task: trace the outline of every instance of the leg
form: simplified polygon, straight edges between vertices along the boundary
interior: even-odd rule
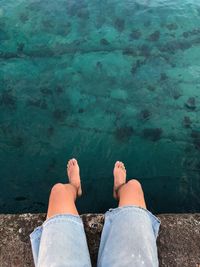
[[[77,161],[74,159],[69,161],[67,171],[70,182],[69,184],[65,184],[59,183],[55,184],[52,189],[50,195],[48,208],[47,215],[47,219],[57,214],[63,214],[67,213],[71,214],[78,215],[78,212],[75,205],[77,190],[81,191],[80,190],[79,188],[81,188],[80,183],[79,167]]]
[[[78,212],[75,205],[76,195],[76,191],[74,187],[70,184],[66,184],[56,183],[51,190],[49,201],[47,216],[47,219],[57,214],[63,214],[67,213],[71,214],[78,215]]]
[[[81,267],[84,266],[91,267],[91,262],[83,223],[81,218],[78,214],[75,204],[77,194],[80,196],[82,194],[80,181],[79,168],[77,161],[75,159],[68,161],[68,167],[67,172],[70,184],[63,184],[59,183],[53,186],[49,200],[49,205],[47,215],[47,220],[37,229],[31,234],[31,243],[33,251],[35,266],[40,267],[60,266],[64,267],[71,266]]]
[[[144,194],[141,185],[139,181],[135,179],[129,180],[126,184],[126,170],[123,163],[118,161],[117,161],[115,165],[113,173],[114,175],[114,197],[119,199],[119,204],[118,206],[120,207],[128,205],[134,205],[139,206],[143,208],[146,208],[146,204],[144,198]]]
[[[109,210],[105,215],[105,220],[101,238],[100,246],[98,256],[98,267],[102,267],[106,266],[113,267],[120,267],[124,266],[129,267],[133,266],[138,267],[158,267],[158,259],[156,241],[160,224],[160,221],[151,212],[147,210],[142,189],[140,184],[137,180],[133,179],[126,183],[126,171],[123,162],[116,162],[113,173],[114,173],[114,181],[113,194],[115,198],[119,200],[119,205],[117,208]]]
[[[121,207],[127,205],[134,205],[139,206],[143,208],[146,208],[146,202],[145,204],[144,194],[141,185],[138,180],[133,179],[131,180],[130,180],[120,188],[118,192],[119,198],[119,207]]]

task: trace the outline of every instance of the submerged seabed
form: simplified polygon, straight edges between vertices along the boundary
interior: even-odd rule
[[[0,0],[0,167],[0,212],[8,213],[21,212],[45,212],[51,186],[57,182],[65,182],[65,162],[71,157],[76,157],[80,163],[84,197],[78,201],[79,212],[103,212],[117,203],[112,200],[112,189],[113,183],[112,170],[115,160],[122,160],[126,164],[128,177],[140,179],[144,189],[148,208],[155,212],[200,212],[200,48],[200,5],[198,1],[147,1],[112,1],[101,0],[91,1],[63,0],[55,1]]]

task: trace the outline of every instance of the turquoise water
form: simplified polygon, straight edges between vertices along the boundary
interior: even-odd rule
[[[103,212],[117,203],[112,199],[113,178],[112,173],[113,165],[117,159],[125,162],[128,178],[138,178],[143,186],[148,208],[155,212],[200,212],[200,48],[200,3],[190,0],[164,1],[134,0],[115,1],[51,0],[18,0],[0,0],[0,171],[0,213],[25,212],[46,212],[50,189],[55,182],[66,182],[65,171],[66,161],[72,157],[78,158],[80,166],[84,196],[77,203],[80,212]]]

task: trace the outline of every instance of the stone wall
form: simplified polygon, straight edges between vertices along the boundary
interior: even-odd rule
[[[159,235],[157,240],[159,257],[160,267],[200,267],[200,214],[160,214],[162,215],[157,215],[161,221],[161,225]],[[0,267],[34,267],[29,236],[35,227],[41,224],[45,219],[45,214],[32,214],[28,213],[26,214],[19,214],[13,215],[9,214],[5,215],[4,214],[0,215]],[[94,267],[96,265],[97,255],[102,228],[104,221],[104,215],[100,214],[86,214],[81,215],[84,223],[92,262]]]

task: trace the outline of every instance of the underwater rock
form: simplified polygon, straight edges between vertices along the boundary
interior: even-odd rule
[[[162,52],[166,52],[174,54],[177,49],[179,49],[177,46],[176,42],[169,42],[164,45],[160,46],[159,45],[159,50]]]
[[[200,131],[194,130],[192,130],[191,135],[191,136],[193,139],[193,143],[196,149],[199,150],[200,150]]]
[[[152,114],[149,110],[145,109],[141,111],[139,115],[139,118],[143,120],[148,120],[151,116]]]
[[[147,89],[152,92],[153,90],[154,92],[156,90],[156,86],[150,84],[150,85],[147,86]]]
[[[166,43],[165,45],[159,46],[158,47],[161,52],[166,52],[174,54],[176,50],[180,50],[179,49],[184,51],[185,50],[189,49],[192,45],[193,42],[186,41],[188,42],[185,41],[187,40],[181,40],[179,41],[174,41]]]
[[[46,88],[41,88],[40,91],[41,93],[47,96],[50,95],[54,94],[53,93],[50,89]]]
[[[183,32],[182,36],[185,38],[188,38],[189,37],[189,33],[187,32]]]
[[[66,22],[62,24],[56,25],[58,24],[56,24],[50,19],[46,19],[42,20],[42,22],[43,30],[48,33],[52,33],[58,35],[64,36],[68,35],[71,30],[71,24],[70,22]]]
[[[131,69],[131,73],[134,75],[138,69],[139,68],[143,65],[144,65],[146,61],[145,60],[141,61],[142,60],[137,60],[136,63],[133,64]]]
[[[184,38],[188,38],[190,36],[189,32],[183,32],[183,34],[182,34]]]
[[[1,29],[0,30],[0,41],[4,41],[9,39],[9,36],[7,32]]]
[[[55,92],[58,94],[60,94],[64,92],[64,90],[61,86],[57,86],[55,89]]]
[[[110,43],[106,40],[108,39],[103,38],[100,40],[100,44],[103,45],[109,45]]]
[[[139,54],[140,56],[149,57],[151,53],[150,47],[146,44],[144,44],[139,47],[140,53]]]
[[[38,57],[43,57],[41,58],[48,57],[52,57],[56,54],[54,53],[58,53],[60,51],[57,51],[51,47],[47,47],[46,45],[42,44],[38,45],[37,45],[33,48],[36,50],[27,51],[26,54],[28,56],[31,58]]]
[[[82,8],[78,10],[77,15],[79,18],[84,19],[89,19],[90,18],[90,14],[88,9],[86,8]]]
[[[200,28],[196,28],[190,31],[183,32],[182,36],[185,38],[187,38],[191,36],[195,36],[195,35],[199,36],[200,32]]]
[[[9,108],[16,108],[17,104],[17,99],[16,97],[12,95],[12,91],[10,90],[4,90],[0,96],[0,105],[3,105]]]
[[[180,44],[178,45],[179,49],[183,50],[183,51],[188,49],[191,48],[192,44],[193,43],[187,42],[182,41],[178,43]]]
[[[176,30],[178,27],[179,26],[175,23],[169,23],[171,24],[167,24],[166,27],[171,31],[172,30]]]
[[[129,35],[131,39],[136,39],[136,40],[140,38],[142,34],[141,33],[137,28],[136,30],[132,30],[131,34]]]
[[[26,105],[36,107],[43,109],[47,109],[47,107],[48,107],[45,99],[28,99],[28,102],[27,100]]]
[[[63,36],[67,36],[71,31],[71,24],[72,23],[68,22],[65,24],[61,25],[57,28],[56,29],[56,34]]]
[[[84,109],[83,108],[79,108],[78,113],[84,113]]]
[[[192,123],[191,119],[189,118],[191,117],[185,116],[184,117],[183,122],[183,126],[186,128],[190,128]]]
[[[19,148],[23,146],[25,142],[26,141],[22,138],[24,137],[18,136],[16,136],[12,138],[11,142],[12,146],[16,147],[14,148]]]
[[[146,20],[148,21],[144,22],[144,24],[142,24],[146,27],[149,27],[151,25],[151,21],[150,20]]]
[[[0,52],[0,58],[1,58],[5,60],[13,58],[19,58],[19,55],[15,52]],[[1,34],[0,36],[0,41],[1,39]]]
[[[6,28],[6,24],[5,21],[2,21],[0,20],[0,28],[2,30],[3,28]],[[1,12],[1,11],[0,11]],[[0,14],[1,14],[1,13]]]
[[[129,140],[134,133],[134,129],[130,126],[123,126],[121,127],[116,129],[114,133],[115,138],[120,141],[125,142]]]
[[[122,32],[123,31],[125,26],[125,22],[124,19],[120,18],[117,18],[114,23],[115,28],[120,32]]]
[[[53,30],[55,25],[54,22],[52,20],[48,19],[44,19],[43,21],[42,19],[42,25],[43,25],[45,30],[49,30],[49,28],[52,32],[52,28]]]
[[[0,129],[4,135],[9,135],[13,134],[13,128],[11,124],[9,125],[10,124],[6,125],[5,126],[2,122],[2,124],[0,124]]]
[[[190,30],[191,35],[199,35],[200,33],[200,27],[199,27],[195,29],[194,28],[191,32]]]
[[[53,135],[55,131],[54,127],[53,126],[49,126],[47,129],[47,136],[49,137],[53,136]]]
[[[194,130],[192,130],[191,135],[192,138],[197,139],[197,138],[200,139],[200,131]]]
[[[125,55],[137,56],[137,55],[136,51],[132,48],[125,48],[124,50],[123,48],[122,54]]]
[[[67,13],[71,16],[75,16],[79,10],[83,9],[87,9],[88,6],[86,2],[84,1],[80,0],[78,1],[64,1]]]
[[[34,12],[40,12],[41,10],[41,2],[39,1],[34,1],[30,2],[26,2],[29,3],[27,7],[25,8]]]
[[[179,98],[183,95],[182,94],[179,90],[179,89],[175,87],[172,87],[168,86],[170,87],[167,86],[166,90],[167,90],[170,96],[174,98],[173,99],[177,100]]]
[[[168,79],[168,75],[167,77],[166,73],[160,73],[160,81],[163,81]]]
[[[67,8],[66,8],[68,15],[72,17],[76,15],[77,9],[77,7],[75,3],[71,1],[68,1],[67,4]]]
[[[27,99],[29,100],[25,103],[29,106],[31,106],[40,107],[41,101],[41,99],[34,100],[32,99]]]
[[[195,110],[196,108],[196,101],[194,97],[189,97],[191,98],[188,98],[187,102],[183,105],[186,105],[184,106],[191,110]]]
[[[152,141],[157,141],[161,139],[161,137],[163,130],[160,128],[145,128],[143,131],[143,137]]]
[[[190,146],[186,146],[184,150],[187,154],[188,153],[192,152],[193,148],[193,147],[189,145]]]
[[[197,162],[195,166],[196,170],[200,171],[200,161],[198,162]]]
[[[95,20],[96,24],[95,22],[96,29],[100,29],[103,25],[104,23],[105,25],[106,20],[105,16],[102,15],[104,14],[98,14],[96,17],[96,22]]]
[[[63,121],[65,119],[67,112],[64,110],[59,109],[55,109],[52,114],[53,114],[53,117],[58,121]]]
[[[19,17],[21,22],[24,23],[27,21],[28,21],[29,18],[27,14],[25,13],[21,13]]]
[[[156,30],[158,31],[156,31],[149,35],[148,40],[151,41],[158,41],[160,37],[160,31]]]
[[[96,68],[100,70],[102,70],[103,66],[102,62],[98,61],[96,63]]]
[[[23,52],[25,45],[24,43],[19,43],[17,46],[17,51],[18,53]]]
[[[16,201],[22,201],[27,200],[27,198],[22,196],[19,196],[14,198]]]

